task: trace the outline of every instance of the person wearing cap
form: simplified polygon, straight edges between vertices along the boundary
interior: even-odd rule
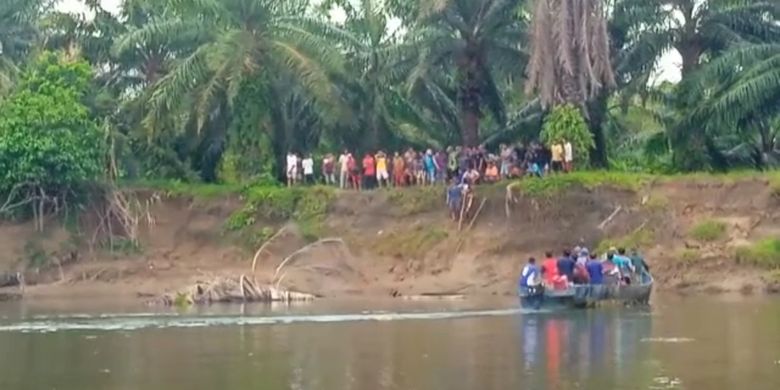
[[[577,264],[579,264],[585,266],[587,262],[589,259],[589,252],[587,248],[581,248],[580,250],[575,252],[577,254],[577,258],[576,260]]]

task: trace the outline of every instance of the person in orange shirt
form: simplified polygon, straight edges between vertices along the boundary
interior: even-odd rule
[[[498,181],[499,179],[499,170],[495,163],[491,161],[491,162],[488,163],[488,166],[485,173],[485,181],[488,182],[493,183]]]
[[[393,181],[395,186],[398,187],[404,186],[405,180],[405,171],[406,173],[405,159],[401,156],[399,152],[395,152],[393,163]]]
[[[381,188],[383,184],[389,187],[389,176],[387,160],[387,155],[381,150],[377,152],[375,157],[376,167],[376,178],[378,187]]]
[[[364,157],[362,161],[363,171],[363,181],[364,179],[363,188],[366,189],[372,189],[375,187],[376,177],[376,170],[375,159],[371,154],[367,152]]]
[[[552,286],[558,281],[559,277],[558,264],[558,260],[553,256],[552,252],[546,252],[545,259],[542,264],[542,276],[544,281],[547,286]]]

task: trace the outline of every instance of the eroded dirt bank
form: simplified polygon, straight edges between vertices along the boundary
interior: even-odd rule
[[[149,207],[150,219],[141,225],[140,246],[110,252],[90,241],[88,226],[66,228],[52,222],[44,233],[35,233],[31,224],[0,224],[0,275],[23,271],[27,281],[25,297],[38,297],[149,296],[177,290],[198,281],[221,275],[253,275],[260,282],[326,296],[355,294],[376,295],[465,294],[469,295],[512,294],[518,270],[529,255],[540,257],[548,250],[559,251],[581,242],[592,248],[618,244],[642,247],[657,279],[659,289],[710,292],[736,291],[751,292],[778,291],[780,277],[765,254],[750,250],[780,236],[780,201],[772,184],[760,179],[733,181],[679,179],[652,181],[636,186],[587,186],[577,183],[553,190],[531,193],[518,186],[508,192],[505,185],[480,188],[475,210],[485,198],[484,206],[472,224],[467,217],[461,229],[446,217],[442,188],[360,193],[326,191],[314,196],[326,205],[321,215],[287,219],[246,207],[246,200],[234,195],[207,199],[145,191],[138,196],[160,198]],[[19,290],[13,286],[2,289],[7,293]]]

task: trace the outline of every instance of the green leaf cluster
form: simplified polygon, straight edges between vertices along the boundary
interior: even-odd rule
[[[104,148],[102,135],[97,125],[90,117],[89,110],[81,101],[91,80],[91,69],[85,62],[67,60],[55,54],[47,52],[43,54],[24,73],[21,82],[7,100],[0,104],[0,192],[7,193],[16,187],[35,188],[54,193],[72,191],[98,179],[103,169]]]
[[[540,138],[545,145],[551,146],[557,143],[570,142],[575,150],[574,157],[578,162],[587,161],[590,151],[595,145],[593,137],[584,119],[580,110],[571,104],[565,104],[553,108],[549,115],[545,118]]]

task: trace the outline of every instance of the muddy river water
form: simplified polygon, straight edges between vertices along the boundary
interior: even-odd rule
[[[456,389],[780,389],[780,298],[750,298],[661,296],[646,310],[614,308],[560,313],[523,313],[516,310],[513,300],[446,302],[364,301],[322,301],[302,306],[227,306],[185,311],[152,310],[129,303],[0,303],[0,389],[143,389],[147,390],[246,389],[409,390]]]

